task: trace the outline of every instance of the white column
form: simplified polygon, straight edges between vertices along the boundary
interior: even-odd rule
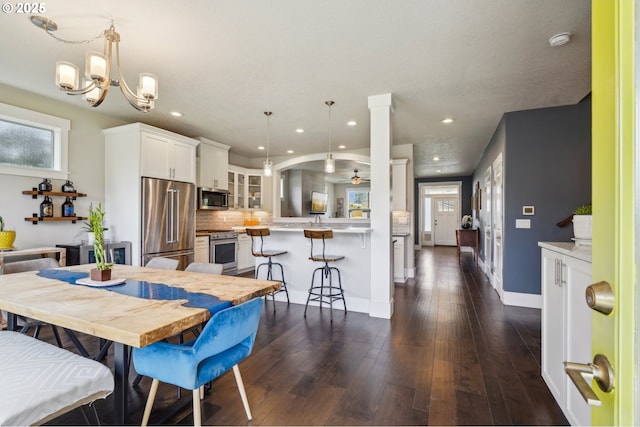
[[[371,224],[373,229],[371,237],[371,269],[370,292],[370,316],[390,319],[393,313],[394,308],[393,289],[393,251],[391,231],[392,214],[391,203],[391,113],[393,109],[393,103],[391,93],[368,97],[368,106],[370,110],[371,136],[370,146],[371,154]]]

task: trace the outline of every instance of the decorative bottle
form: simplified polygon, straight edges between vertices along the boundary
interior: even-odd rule
[[[45,196],[44,200],[41,202],[40,207],[40,216],[43,217],[53,217],[53,203],[50,198],[49,196]]]
[[[71,201],[70,197],[66,197],[65,201],[62,205],[62,216],[65,217],[74,217],[75,215],[73,202]]]

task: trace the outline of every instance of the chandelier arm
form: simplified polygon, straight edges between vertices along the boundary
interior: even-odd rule
[[[125,79],[122,73],[120,64],[119,47],[119,43],[116,39],[115,46],[116,66],[118,74],[118,84],[121,91],[131,106],[137,110],[143,112],[148,112],[151,107],[151,101],[143,97],[138,97],[137,94],[133,93],[127,84]]]
[[[86,87],[79,89],[68,89],[60,88],[60,90],[64,91],[66,94],[71,95],[82,95],[87,93],[97,87],[96,81],[92,81],[91,84]]]
[[[88,103],[92,107],[98,107],[104,100],[106,98],[109,87],[109,83],[107,83],[103,85],[102,84],[100,97],[94,101]]]

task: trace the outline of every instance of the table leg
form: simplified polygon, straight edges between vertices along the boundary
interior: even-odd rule
[[[128,396],[129,350],[128,346],[122,343],[114,342],[115,370],[114,404],[114,425],[125,425],[126,423]]]

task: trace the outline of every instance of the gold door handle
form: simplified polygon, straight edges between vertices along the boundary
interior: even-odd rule
[[[583,364],[571,362],[564,362],[565,370],[587,404],[593,406],[601,406],[601,402],[596,395],[588,382],[586,377],[595,379],[600,389],[604,392],[608,393],[613,389],[614,375],[613,369],[607,357],[601,354],[596,354],[594,358],[593,363]]]

